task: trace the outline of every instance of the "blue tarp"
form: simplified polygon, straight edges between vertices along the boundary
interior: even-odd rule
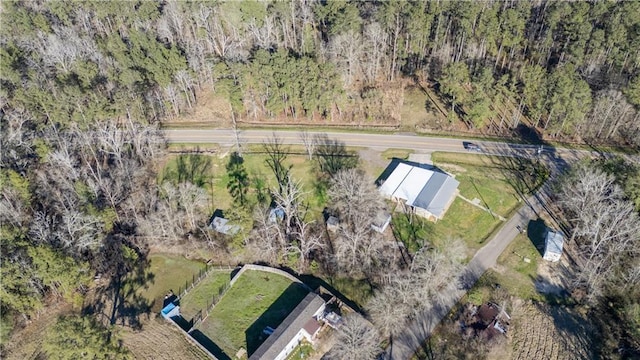
[[[171,303],[166,306],[166,307],[162,309],[161,313],[166,316],[167,315],[176,307],[176,305],[172,303]]]

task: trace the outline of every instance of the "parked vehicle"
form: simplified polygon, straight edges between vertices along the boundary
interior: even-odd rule
[[[469,142],[463,142],[463,145],[466,150],[471,151],[480,152],[482,151],[480,147],[477,144]]]

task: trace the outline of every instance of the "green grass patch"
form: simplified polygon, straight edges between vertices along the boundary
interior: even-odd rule
[[[537,292],[535,288],[535,281],[537,277],[537,272],[538,262],[542,261],[542,257],[530,239],[525,235],[518,235],[499,257],[497,262],[501,271],[496,271],[495,278],[509,293],[522,299],[530,299],[540,301],[544,301],[544,297]],[[529,263],[525,262],[524,258],[530,259]]]
[[[424,246],[431,242],[429,240],[434,232],[434,224],[418,216],[410,214],[398,212],[394,212],[392,215],[392,227],[395,238],[401,241],[410,252],[414,253]]]
[[[233,200],[227,188],[230,179],[225,168],[230,157],[225,156],[197,154],[171,155],[159,177],[160,181],[165,180],[174,181],[187,180],[202,186],[209,194],[212,200],[211,210],[220,209],[226,210],[233,206]],[[312,210],[321,210],[324,206],[325,199],[316,195],[315,186],[317,180],[314,161],[309,161],[300,148],[300,154],[292,154],[285,160],[285,164],[291,167],[291,173],[294,179],[301,182],[304,190],[307,194],[307,200]],[[255,203],[257,198],[256,185],[259,181],[266,190],[277,187],[274,174],[264,161],[268,158],[266,154],[250,152],[243,154],[244,164],[250,179],[248,194],[249,201]],[[261,150],[260,145],[255,145],[255,151]]]
[[[410,154],[414,153],[414,150],[402,149],[391,148],[386,150],[381,153],[381,157],[384,159],[390,159],[395,158],[404,159],[404,160],[408,159]]]
[[[230,271],[214,270],[195,287],[190,292],[180,299],[180,311],[183,317],[188,320],[195,316],[198,311],[202,310],[204,313],[209,305],[213,302],[218,300],[230,282]]]
[[[442,248],[449,239],[459,238],[464,241],[468,249],[468,254],[470,257],[480,248],[484,245],[487,238],[491,235],[495,228],[501,224],[500,220],[494,217],[487,212],[480,209],[457,197],[445,215],[444,218],[431,226],[432,232],[428,239],[436,248]]]
[[[432,108],[432,103],[424,92],[420,88],[414,87],[409,87],[404,92],[403,102],[400,110],[401,120],[401,125],[403,129],[411,131],[421,128],[428,124],[429,120],[435,118],[435,107]],[[427,106],[429,106],[429,113],[427,110]]]
[[[313,354],[314,350],[313,346],[306,341],[303,340],[300,345],[296,347],[292,353],[287,357],[287,360],[299,360],[308,359],[311,354]]]
[[[497,262],[498,266],[485,272],[475,285],[467,294],[460,303],[469,302],[479,305],[488,301],[496,301],[496,294],[501,292],[503,298],[505,294],[525,300],[542,301],[546,301],[545,296],[537,292],[535,285],[535,281],[537,277],[537,269],[539,261],[542,261],[541,255],[532,242],[526,235],[518,235],[499,257]],[[525,262],[523,258],[528,258],[530,262]]]
[[[172,290],[177,294],[180,289],[185,287],[185,282],[189,281],[207,266],[202,262],[187,259],[181,256],[164,254],[152,254],[150,257],[150,266],[148,270],[153,276],[153,281],[149,283],[147,288],[141,290],[140,294],[150,302],[155,301],[154,306],[154,311],[158,306],[162,306],[162,300],[168,291]]]
[[[275,329],[300,302],[308,292],[306,289],[286,278],[279,275],[258,271],[245,271],[225,294],[220,301],[213,309],[206,320],[199,325],[197,328],[232,359],[240,348],[245,348],[250,356],[265,339],[261,332],[267,325]]]

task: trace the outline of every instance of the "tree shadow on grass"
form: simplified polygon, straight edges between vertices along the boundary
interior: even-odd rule
[[[219,360],[231,360],[230,356],[224,352],[221,348],[199,330],[192,330],[189,334],[212,354]]]
[[[556,332],[565,354],[571,354],[573,359],[597,359],[594,349],[594,340],[597,333],[597,329],[588,317],[579,313],[577,307],[571,306],[556,306],[539,303],[536,306],[538,310],[553,317]]]
[[[128,223],[116,222],[112,232],[108,235],[98,256],[96,257],[98,272],[110,280],[108,285],[97,290],[95,299],[83,307],[82,314],[101,314],[102,320],[110,325],[120,324],[138,330],[142,328],[140,316],[144,314],[148,316],[155,302],[150,302],[140,294],[140,289],[145,288],[154,281],[154,275],[148,271],[150,264],[147,247],[136,242],[136,226]]]
[[[339,300],[354,310],[358,312],[362,313],[363,309],[357,304],[353,301],[349,299],[339,291],[333,286],[322,279],[312,275],[299,275],[299,278],[312,289],[316,289],[322,287],[326,289],[334,295]],[[369,287],[372,293],[374,288]],[[330,277],[330,281],[332,281],[333,277]]]
[[[172,181],[176,184],[187,181],[201,187],[205,185],[211,172],[212,164],[212,160],[210,156],[205,154],[199,154],[200,150],[198,146],[195,151],[197,153],[184,154],[178,155],[176,159],[175,168],[167,168],[162,175],[162,180]]]
[[[266,339],[268,337],[262,332],[265,328],[270,327],[275,330],[310,291],[298,283],[293,283],[272,303],[266,311],[262,313],[258,319],[245,331],[245,335],[247,347],[247,353],[250,357]]]
[[[314,140],[316,144],[316,148],[314,153],[320,172],[330,178],[340,171],[349,169],[356,168],[359,162],[359,155],[355,152],[347,150],[345,143],[335,139],[331,139],[325,134],[322,134],[315,136]]]

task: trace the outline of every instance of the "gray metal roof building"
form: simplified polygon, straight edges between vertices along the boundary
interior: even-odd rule
[[[379,189],[382,194],[393,199],[400,199],[404,200],[406,204],[415,208],[423,209],[436,218],[441,219],[456,194],[459,182],[445,173],[403,163],[399,163]]]
[[[323,310],[325,304],[321,297],[314,293],[309,293],[264,342],[260,346],[249,358],[249,360],[271,360],[283,358],[288,355],[289,348],[293,349],[297,344],[296,338],[301,338],[301,331],[305,331],[305,325]]]

